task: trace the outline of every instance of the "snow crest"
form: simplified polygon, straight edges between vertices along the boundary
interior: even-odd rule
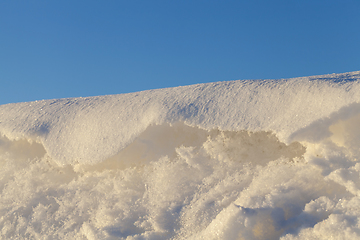
[[[82,98],[47,100],[33,102],[10,104],[0,106],[0,134],[11,140],[24,139],[41,143],[53,160],[60,164],[91,164],[98,163],[119,152],[150,126],[168,123],[184,122],[186,125],[199,127],[207,130],[216,129],[234,131],[272,131],[283,141],[288,143],[291,135],[316,121],[322,121],[341,108],[360,102],[360,85],[358,80],[360,72],[343,74],[278,80],[243,80],[213,83],[147,91],[127,94]],[[349,112],[354,108],[350,107]]]

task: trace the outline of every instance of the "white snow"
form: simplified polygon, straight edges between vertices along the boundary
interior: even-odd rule
[[[276,80],[243,80],[203,84],[125,94],[82,98],[60,99],[0,105],[0,238],[35,239],[329,239],[360,239],[360,72]]]

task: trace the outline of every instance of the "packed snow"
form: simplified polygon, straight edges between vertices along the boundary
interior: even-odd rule
[[[360,71],[348,73],[275,80],[244,80],[210,83],[116,95],[48,100],[0,105],[0,239],[157,239],[222,239],[290,240],[301,239],[360,239]]]

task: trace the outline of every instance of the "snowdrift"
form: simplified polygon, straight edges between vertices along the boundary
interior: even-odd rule
[[[117,95],[39,101],[4,105],[0,106],[0,238],[32,239],[262,239],[360,239],[360,148],[360,72],[347,73],[279,80],[243,80],[211,83]]]

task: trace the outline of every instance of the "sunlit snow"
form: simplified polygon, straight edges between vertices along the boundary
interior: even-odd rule
[[[279,80],[242,80],[211,83],[125,94],[82,98],[59,99],[0,105],[0,239],[207,239],[257,239],[261,240],[324,239],[360,239],[360,71],[347,73]]]

